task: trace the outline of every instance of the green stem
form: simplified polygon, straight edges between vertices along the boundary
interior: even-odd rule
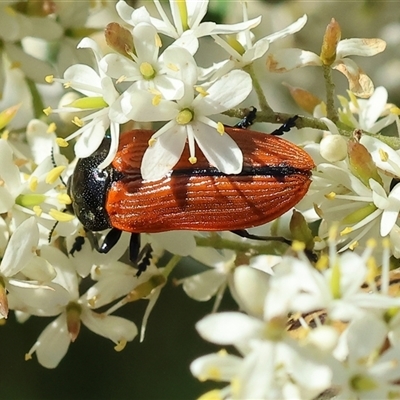
[[[178,255],[174,255],[169,261],[163,270],[162,274],[166,279],[173,270],[177,264],[178,264],[182,257]]]
[[[327,117],[335,123],[339,120],[338,116],[337,111],[335,107],[334,97],[335,91],[335,86],[332,79],[332,68],[328,65],[322,65],[323,73],[325,82],[326,92]]]
[[[252,80],[253,87],[255,91],[258,98],[259,104],[262,111],[270,115],[274,114],[272,109],[269,105],[267,101],[261,86],[257,78],[252,64],[250,64],[243,68],[250,76]]]
[[[251,255],[269,254],[278,255],[282,255],[287,248],[289,246],[279,241],[263,242],[255,244],[253,240],[253,242],[242,242],[226,239],[218,235],[213,235],[209,237],[195,237],[196,245],[200,247],[211,247],[215,249],[225,249],[232,250],[243,253],[251,253]]]
[[[43,110],[45,107],[41,96],[35,84],[31,79],[27,78],[25,78],[29,88],[32,98],[32,102],[34,109],[34,114],[37,119],[44,119],[45,115],[44,116]]]
[[[268,112],[259,111],[254,122],[264,122],[280,124],[285,123],[290,118],[296,116],[293,114],[274,112],[272,115]],[[328,130],[327,126],[319,119],[312,117],[299,116],[294,125],[299,129],[302,128],[310,128],[324,130]],[[362,134],[365,135],[375,137],[395,150],[400,150],[400,138],[381,135],[363,131]],[[240,109],[234,109],[228,110],[223,114],[236,118],[241,119],[248,115],[250,110],[247,108],[242,108]],[[339,123],[338,129],[340,134],[345,137],[351,138],[353,135],[354,129],[346,127],[345,125]]]

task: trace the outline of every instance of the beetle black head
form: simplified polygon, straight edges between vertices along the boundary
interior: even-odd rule
[[[68,181],[68,194],[72,201],[72,210],[85,228],[91,231],[100,231],[111,227],[105,207],[106,197],[113,180],[116,171],[110,166],[102,170],[98,169],[98,165],[105,159],[109,151],[110,145],[110,139],[105,138],[100,146],[91,156],[78,160],[74,171]]]

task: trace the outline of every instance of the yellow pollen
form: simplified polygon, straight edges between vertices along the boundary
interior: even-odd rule
[[[52,109],[49,105],[49,107],[45,108],[43,111],[46,116],[48,116],[52,113]]]
[[[9,130],[4,130],[1,135],[0,138],[4,140],[8,140],[9,136]]]
[[[40,217],[43,211],[40,206],[37,205],[33,207],[33,210],[37,217]]]
[[[162,95],[159,94],[155,95],[152,99],[152,105],[155,106],[159,105],[161,100],[161,96]]]
[[[379,153],[381,160],[381,161],[385,162],[389,160],[388,159],[389,157],[387,152],[382,149],[379,149]]]
[[[84,123],[79,117],[75,116],[73,120],[71,122],[76,125],[76,126],[81,127],[85,124]]]
[[[149,147],[150,147],[154,146],[157,141],[158,140],[154,138],[150,138],[150,140],[148,142]]]
[[[317,261],[315,266],[317,270],[322,271],[326,270],[328,268],[329,262],[329,258],[326,254],[322,254],[320,258]]]
[[[88,299],[88,303],[91,307],[95,307],[96,303],[96,302],[98,298],[97,296],[93,296],[92,298]]]
[[[327,194],[326,193],[325,197],[330,200],[334,199],[336,197],[336,193],[335,192],[331,192]]]
[[[63,148],[68,147],[68,143],[65,139],[58,137],[57,139],[56,137],[56,142],[58,146]]]
[[[114,348],[114,350],[116,350],[118,352],[122,351],[125,347],[127,343],[128,342],[124,339],[121,339]]]
[[[292,249],[297,252],[299,252],[304,251],[305,247],[305,243],[304,243],[300,241],[294,240],[292,244]]]
[[[175,72],[178,72],[179,70],[178,66],[176,64],[170,63],[169,63],[167,67],[171,70]]]
[[[217,354],[219,355],[217,356],[221,356],[223,357],[227,356],[228,353],[227,353],[226,349],[222,349],[220,350],[219,350]]]
[[[51,209],[49,212],[49,214],[51,217],[57,221],[62,222],[68,222],[72,221],[75,217],[75,216],[60,211],[55,209]]]
[[[371,239],[368,239],[366,243],[367,247],[371,248],[372,249],[376,247],[377,245],[377,241],[373,238],[369,238]]]
[[[349,249],[352,250],[354,250],[359,244],[359,242],[357,241],[352,242],[349,246]]]
[[[396,106],[390,108],[390,113],[397,115],[400,115],[400,108]]]
[[[197,86],[195,89],[200,95],[204,97],[210,94],[202,87],[201,86]]]
[[[4,180],[0,178],[0,187],[6,186],[5,185],[5,181]]]
[[[347,227],[340,232],[340,236],[344,236],[352,232],[354,230],[350,227]]]
[[[53,168],[47,175],[45,181],[48,184],[53,184],[60,176],[63,171],[64,171],[66,167],[64,166],[60,166]]]
[[[65,89],[67,89],[71,87],[71,82],[65,82],[63,85]]]
[[[224,126],[221,122],[218,122],[217,125],[217,132],[221,135],[223,135],[225,133]]]
[[[201,395],[197,400],[223,400],[224,397],[222,395],[220,390],[216,389],[214,389]],[[207,377],[201,376],[197,378],[199,379],[199,381],[203,382],[207,380]]]
[[[197,157],[193,156],[190,156],[192,157],[188,157],[190,158],[188,159],[191,164],[193,164],[197,163]]]
[[[213,366],[208,369],[208,375],[209,379],[215,380],[217,381],[221,379],[221,372],[219,368],[214,366]]]
[[[28,361],[32,359],[32,358],[31,354],[27,353],[25,355],[25,361]]]
[[[45,81],[48,83],[53,83],[54,81],[54,75],[48,75],[45,77]]]
[[[72,201],[69,195],[65,193],[62,193],[57,195],[57,199],[59,202],[59,203],[67,205],[72,203]]]
[[[388,237],[384,237],[386,238],[383,238],[382,243],[383,247],[387,249],[391,247],[391,245],[390,241]]]
[[[53,122],[51,123],[50,123],[46,131],[48,133],[54,133],[56,131],[57,127],[55,123]]]
[[[32,192],[36,191],[38,184],[38,178],[36,176],[32,176],[32,178],[30,180],[29,184],[29,188]]]

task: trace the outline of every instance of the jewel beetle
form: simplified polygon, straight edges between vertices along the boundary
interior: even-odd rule
[[[244,157],[243,169],[239,174],[229,175],[222,173],[208,163],[200,149],[196,148],[197,163],[193,165],[189,161],[189,149],[185,149],[180,160],[170,173],[158,181],[144,181],[140,174],[141,161],[153,131],[147,130],[134,130],[124,133],[121,137],[118,151],[111,165],[103,170],[97,168],[109,152],[110,140],[106,138],[94,154],[77,162],[76,167],[68,183],[68,193],[72,200],[72,209],[87,231],[99,231],[112,228],[99,250],[106,253],[116,242],[123,230],[137,236],[141,233],[152,233],[176,230],[219,231],[232,231],[246,237],[254,238],[245,229],[266,223],[280,216],[298,203],[305,195],[311,182],[311,172],[315,164],[306,152],[294,144],[276,136],[289,129],[285,125],[272,135],[245,129],[225,127],[226,134],[230,135],[242,150]],[[131,260],[138,252],[138,246],[131,242]]]

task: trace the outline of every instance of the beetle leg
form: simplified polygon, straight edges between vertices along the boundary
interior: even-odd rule
[[[118,229],[114,228],[112,228],[107,234],[103,242],[99,248],[98,244],[94,246],[99,253],[107,254],[115,245],[121,237],[122,231]]]
[[[272,132],[271,135],[279,136],[284,134],[285,132],[289,132],[291,128],[295,127],[295,123],[296,121],[299,117],[300,116],[296,115],[287,120],[282,126]]]
[[[140,252],[137,259],[137,265],[138,271],[136,275],[138,277],[140,276],[142,272],[146,271],[147,268],[150,264],[153,250],[150,244],[148,242],[143,248]]]
[[[236,128],[246,129],[247,128],[253,124],[256,117],[257,110],[256,108],[252,106],[250,109],[249,113],[234,126]]]
[[[140,248],[140,234],[138,233],[132,233],[130,238],[129,249],[129,258],[132,262],[136,264],[138,260]]]
[[[254,240],[273,241],[278,241],[291,245],[292,243],[293,242],[283,237],[265,236],[260,236],[249,233],[247,230],[243,229],[238,229],[240,230],[232,230],[231,232],[241,237]]]

